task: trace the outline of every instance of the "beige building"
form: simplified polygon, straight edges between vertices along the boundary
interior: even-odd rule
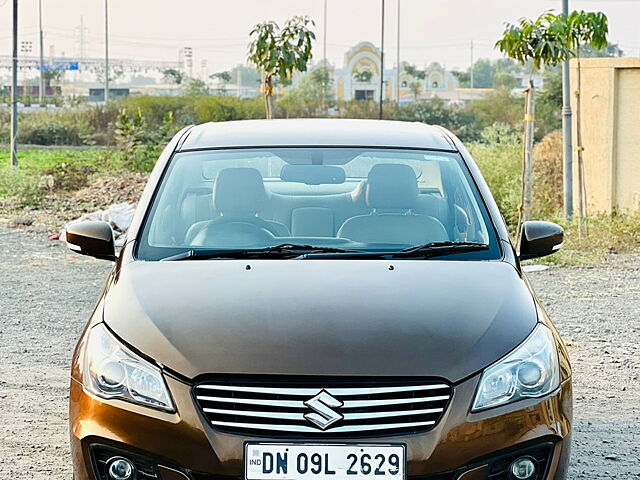
[[[640,212],[640,58],[590,58],[581,60],[581,87],[580,91],[582,138],[587,214],[599,212]],[[572,95],[574,153],[574,205],[578,205],[578,190],[576,116],[576,97]],[[577,84],[578,60],[571,60],[571,89],[574,93],[578,88]]]
[[[480,93],[476,90],[460,89],[456,77],[436,61],[423,67],[424,79],[415,79],[402,70],[398,77],[395,65],[384,69],[384,85],[383,99],[397,101],[401,104],[408,104],[416,101],[416,97],[420,99],[439,98],[445,101],[464,101],[481,96],[486,90]],[[380,76],[381,52],[372,42],[362,41],[345,52],[343,67],[333,69],[335,95],[338,100],[365,100],[378,101],[380,94]],[[411,85],[417,81],[417,91]],[[398,88],[395,87],[398,80]]]

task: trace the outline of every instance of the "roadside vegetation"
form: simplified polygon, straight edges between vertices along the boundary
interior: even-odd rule
[[[147,127],[138,122],[133,131],[121,132],[120,143],[112,148],[68,149],[25,149],[20,152],[20,169],[8,167],[9,150],[0,150],[0,203],[0,217],[9,220],[15,217],[30,218],[45,224],[52,231],[76,216],[123,201],[136,201],[143,188],[152,160],[143,162],[134,160],[136,156],[156,159],[160,147],[134,143],[131,137],[138,139]],[[640,252],[640,215],[627,215],[623,214],[592,216],[583,220],[583,234],[579,234],[577,221],[565,222],[562,218],[562,156],[561,131],[554,131],[536,145],[532,210],[532,218],[555,221],[565,228],[565,247],[557,254],[541,259],[538,263],[562,265],[587,264],[601,261],[611,254]],[[517,223],[520,203],[522,148],[521,131],[504,124],[496,124],[483,130],[478,140],[467,145],[483,173],[513,234]],[[129,118],[120,123],[136,123],[135,119]]]
[[[301,45],[299,63],[288,70],[272,65],[268,96],[248,99],[228,96],[221,90],[212,95],[204,82],[175,77],[181,72],[166,72],[167,77],[186,84],[185,95],[160,97],[136,96],[114,100],[107,105],[91,105],[72,98],[67,108],[21,114],[19,134],[19,169],[9,167],[9,112],[0,108],[0,220],[16,219],[43,224],[50,232],[85,212],[105,208],[114,203],[136,202],[163,146],[172,135],[185,126],[199,123],[265,118],[265,100],[273,118],[327,117],[354,118],[378,118],[379,103],[371,101],[339,101],[331,94],[333,77],[325,65],[317,65],[306,70],[309,52]],[[469,148],[487,181],[513,236],[521,213],[524,97],[517,87],[516,73],[526,68],[507,58],[495,61],[479,60],[473,66],[475,87],[492,88],[483,98],[463,104],[447,103],[437,98],[421,100],[417,88],[414,103],[403,106],[389,101],[382,106],[385,119],[443,125],[457,135]],[[565,248],[555,255],[541,259],[540,263],[569,264],[598,262],[613,253],[640,252],[640,215],[591,216],[583,220],[580,230],[576,220],[568,223],[562,219],[562,194],[561,73],[557,67],[546,68],[544,87],[538,92],[534,138],[531,218],[555,221],[566,229]],[[616,56],[622,53],[614,44],[600,50],[584,46],[582,56]],[[242,78],[254,83],[262,81],[250,67],[242,67]],[[211,75],[226,84],[237,76],[231,71]],[[470,72],[456,72],[461,87],[469,87]],[[418,79],[424,74],[413,65],[404,64],[404,71]],[[297,24],[309,37],[308,21],[301,17]],[[265,23],[261,28],[268,33],[273,26]],[[256,56],[261,52],[256,43]],[[256,30],[256,42],[261,39]]]

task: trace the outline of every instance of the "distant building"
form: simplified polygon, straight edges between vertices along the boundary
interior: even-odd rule
[[[89,98],[88,98],[90,102],[101,102],[105,100],[105,88],[89,88]],[[130,95],[130,88],[109,88],[109,95],[111,99],[127,97]]]
[[[433,62],[424,69],[424,78],[414,78],[405,71],[402,64],[399,79],[399,89],[396,88],[397,74],[397,67],[384,69],[384,99],[397,101],[401,104],[406,104],[425,99],[438,98],[450,102],[462,102],[482,97],[490,89],[461,89],[456,77],[437,62]],[[336,98],[343,101],[356,100],[378,100],[380,93],[380,69],[381,57],[379,48],[370,42],[363,41],[357,44],[345,53],[343,66],[334,70],[334,87]]]

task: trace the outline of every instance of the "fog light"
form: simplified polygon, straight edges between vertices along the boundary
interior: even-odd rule
[[[106,464],[106,470],[110,480],[134,480],[136,477],[136,470],[133,463],[125,458],[121,457],[112,457]]]
[[[536,467],[534,462],[531,458],[527,457],[520,457],[513,461],[510,468],[513,477],[519,480],[527,480],[531,479],[535,476],[536,472]]]

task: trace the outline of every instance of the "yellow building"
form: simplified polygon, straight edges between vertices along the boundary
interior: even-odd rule
[[[581,60],[580,112],[584,166],[584,182],[586,197],[586,213],[640,212],[640,58],[590,58]],[[574,189],[574,205],[578,205],[577,118],[577,98],[572,96],[574,153],[573,157]],[[571,91],[575,93],[578,89],[578,60],[571,60]]]
[[[373,43],[364,41],[357,44],[345,53],[343,67],[334,70],[334,82],[337,100],[378,100],[380,92],[380,68],[381,58],[380,51]],[[431,63],[425,70],[425,79],[415,79],[402,69],[399,78],[400,85],[399,93],[396,89],[397,76],[395,67],[384,69],[384,99],[408,103],[415,101],[416,97],[422,99],[439,97],[445,100],[466,100],[465,94],[458,87],[458,82],[453,74],[437,63]]]

